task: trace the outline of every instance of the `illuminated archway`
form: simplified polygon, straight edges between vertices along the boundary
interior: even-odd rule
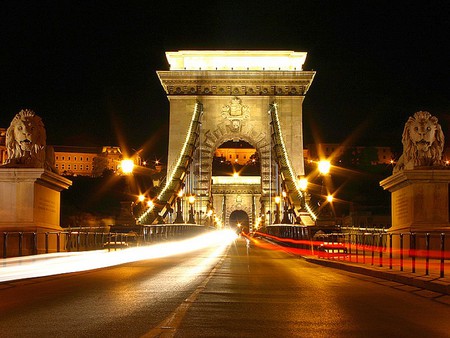
[[[230,228],[231,228],[243,231],[247,233],[249,232],[250,222],[248,214],[243,210],[235,210],[230,214],[229,219],[229,224]]]

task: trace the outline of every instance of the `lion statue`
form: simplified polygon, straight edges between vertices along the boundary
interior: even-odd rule
[[[53,172],[57,172],[54,163],[54,152],[52,147],[46,147],[46,132],[41,118],[35,114],[33,110],[25,109],[16,114],[6,132],[6,144],[8,159],[3,167],[21,167],[44,168]]]
[[[393,171],[394,173],[406,169],[412,169],[416,167],[433,166],[443,166],[442,155],[444,148],[444,135],[436,117],[425,111],[419,111],[414,114],[414,116],[409,118],[405,125],[402,137],[403,153]]]

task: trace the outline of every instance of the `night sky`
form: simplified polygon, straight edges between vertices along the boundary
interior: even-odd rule
[[[164,52],[190,49],[289,50],[309,52],[304,70],[314,70],[318,72],[304,102],[304,122],[305,144],[318,140],[326,142],[341,142],[351,136],[356,145],[382,145],[401,148],[401,131],[407,118],[417,111],[426,110],[437,116],[446,136],[450,137],[450,6],[446,1],[254,1],[121,1],[21,1],[1,1],[0,20],[0,126],[6,128],[15,114],[22,108],[32,109],[43,118],[47,131],[47,143],[55,145],[121,145],[128,149],[144,149],[144,156],[166,156],[169,112],[168,101],[156,75],[156,70],[168,70]]]

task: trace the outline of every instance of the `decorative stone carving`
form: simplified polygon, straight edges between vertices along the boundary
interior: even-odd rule
[[[46,147],[46,133],[42,119],[31,110],[25,109],[15,115],[6,133],[6,145],[8,156],[6,163],[1,167],[18,168],[43,168],[53,172],[58,172],[54,166],[54,152],[52,147]]]
[[[241,125],[243,120],[248,119],[249,115],[249,107],[241,104],[241,100],[237,97],[233,97],[231,104],[223,106],[222,111],[222,117],[228,120],[230,128],[233,132],[237,132],[241,130]]]
[[[403,149],[403,153],[393,171],[395,173],[404,170],[413,169],[417,167],[443,166],[442,155],[444,147],[444,135],[436,117],[425,111],[419,111],[414,114],[414,116],[409,118],[405,125],[402,137]]]

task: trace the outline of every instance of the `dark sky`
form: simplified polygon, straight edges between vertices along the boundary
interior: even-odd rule
[[[188,49],[291,50],[309,52],[304,69],[318,71],[304,102],[305,143],[312,143],[315,135],[325,142],[341,142],[352,134],[359,145],[377,144],[400,147],[403,126],[409,116],[419,110],[427,110],[438,117],[447,136],[450,117],[450,6],[446,1],[281,1],[121,1],[14,1],[1,1],[0,20],[0,126],[7,127],[15,114],[22,108],[30,108],[43,118],[48,134],[47,143],[59,145],[112,145],[117,144],[136,149],[145,147],[145,155],[165,155],[168,129],[168,102],[155,71],[168,69],[164,52]]]

